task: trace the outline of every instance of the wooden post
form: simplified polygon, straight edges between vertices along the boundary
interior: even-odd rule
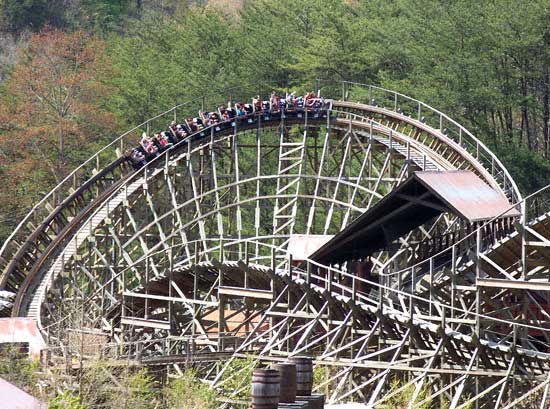
[[[276,260],[275,249],[273,246],[271,249],[271,267],[273,274],[274,276],[276,272]],[[273,301],[275,299],[274,292],[274,282],[273,278],[271,278],[270,283],[270,289],[272,293],[272,297]]]
[[[481,257],[480,259],[481,249],[482,231],[478,228],[476,232],[476,298],[475,303],[476,318],[475,333],[479,340],[480,332],[480,316],[479,318],[480,310],[480,289],[477,285],[477,281],[480,277],[481,271]]]
[[[414,310],[414,303],[415,305],[414,296],[415,286],[416,274],[415,269],[413,266],[411,269],[411,288],[409,304],[410,320],[411,324],[413,322]]]
[[[525,199],[521,204],[521,247],[521,279],[526,280],[527,262],[526,236],[526,231],[525,226],[526,228],[527,212],[527,204]]]
[[[249,255],[248,240],[246,240],[244,244],[245,259],[245,263],[246,267],[244,273],[244,288],[248,288],[249,286],[249,281],[248,283],[249,278],[248,275],[249,259]]]
[[[145,266],[145,286],[146,292],[145,290],[146,295],[145,300],[145,305],[144,318],[147,320],[149,317],[149,297],[148,299],[149,291],[149,286],[148,288],[149,280],[149,258],[150,257],[146,256],[145,261],[146,265]]]
[[[194,247],[194,263],[193,269],[194,267],[193,282],[193,299],[197,300],[198,296],[198,273],[199,251],[199,242],[195,240]],[[195,350],[196,321],[197,309],[197,304],[193,303],[192,309],[193,311],[192,335],[192,344],[191,348],[193,354]]]
[[[433,258],[432,256],[429,260],[429,274],[430,278],[429,293],[429,298],[430,302],[429,307],[429,315],[432,316],[433,314],[433,301],[434,303],[433,296],[433,285],[434,273]]]
[[[452,320],[455,316],[455,312],[456,280],[456,273],[457,255],[456,253],[457,247],[455,244],[452,248],[451,275],[451,301],[450,299],[451,307],[451,318]],[[453,328],[454,323],[451,323],[451,328]]]
[[[350,274],[348,270],[347,274],[351,275],[352,279],[352,295],[351,297],[354,302],[355,302],[357,297],[356,295],[357,289],[357,285],[356,278],[355,274]]]
[[[173,240],[172,238],[169,254],[169,281],[168,286],[169,284],[168,293],[169,298],[168,305],[168,319],[170,327],[169,332],[171,336],[173,332],[173,303],[171,299],[173,295],[173,268],[174,264],[173,245]]]

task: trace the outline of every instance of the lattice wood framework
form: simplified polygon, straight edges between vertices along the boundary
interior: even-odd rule
[[[424,118],[411,118],[400,108],[333,100],[327,109],[291,118],[268,118],[259,114],[251,121],[217,131],[213,126],[173,148],[142,169],[133,172],[120,159],[92,176],[53,210],[47,223],[39,224],[25,240],[4,248],[3,288],[18,293],[11,313],[36,318],[53,346],[66,345],[66,335],[75,324],[104,333],[113,341],[107,346],[152,364],[171,363],[179,371],[183,362],[202,366],[206,378],[219,386],[225,366],[219,363],[247,355],[266,360],[307,353],[315,356],[317,364],[326,366],[333,386],[330,401],[362,400],[376,407],[405,390],[413,390],[412,406],[446,401],[452,408],[467,407],[472,401],[479,407],[521,407],[529,398],[544,408],[549,386],[545,297],[548,278],[548,204],[546,190],[519,204],[524,218],[514,226],[499,226],[499,220],[482,227],[469,226],[447,213],[400,239],[392,248],[377,254],[374,260],[380,283],[365,282],[348,273],[345,266],[324,266],[290,259],[287,247],[292,234],[334,235],[377,202],[415,170],[470,169],[489,184],[517,200],[519,193],[496,161],[490,169],[480,155],[480,147],[449,136],[440,113],[438,126],[429,126]],[[424,260],[418,260],[419,248],[441,237],[453,236],[454,240],[423,254]],[[517,308],[518,299],[529,307]],[[535,202],[536,213],[527,213]]]

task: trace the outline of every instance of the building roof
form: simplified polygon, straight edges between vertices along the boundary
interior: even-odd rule
[[[487,184],[472,172],[463,170],[458,170],[454,171],[423,171],[415,172],[412,179],[419,182],[446,206],[450,212],[470,222],[484,221],[489,220],[502,215],[506,217],[514,217],[519,216],[519,212],[515,209],[509,210],[512,206],[506,197],[500,192],[496,191]]]
[[[46,347],[45,342],[38,328],[35,320],[31,318],[19,317],[14,317],[10,318],[0,318],[0,344],[7,343],[24,343],[28,344],[30,354],[36,357],[40,357],[40,351]]]
[[[471,171],[458,170],[456,171],[424,171],[416,172],[382,199],[373,207],[364,213],[315,252],[311,257],[315,261],[336,263],[360,257],[364,257],[389,246],[395,240],[439,215],[443,213],[452,213],[470,223],[489,220],[498,217],[516,217],[520,213],[515,209],[510,210],[511,206],[507,198],[501,193],[494,190]]]
[[[298,261],[303,261],[325,244],[334,236],[332,235],[318,235],[296,234],[290,235],[290,237],[287,249],[291,255],[293,260]]]
[[[5,409],[46,409],[47,405],[34,398],[34,397],[5,380],[0,377],[0,395],[2,398],[1,407]]]

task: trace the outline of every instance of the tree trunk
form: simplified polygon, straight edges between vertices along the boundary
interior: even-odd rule
[[[550,69],[546,66],[546,71],[544,85],[543,108],[543,153],[546,158],[550,158]]]
[[[525,135],[528,149],[531,151],[534,149],[534,144],[532,138],[532,133],[529,124],[528,103],[527,80],[523,74],[521,81],[522,102],[521,105],[521,116],[522,120],[521,122],[522,136]],[[527,68],[525,65],[524,67],[524,75]]]
[[[64,133],[63,129],[59,129],[59,154],[58,173],[58,177],[60,180],[64,177],[63,176],[65,161],[65,157],[64,150],[65,144],[64,137]]]

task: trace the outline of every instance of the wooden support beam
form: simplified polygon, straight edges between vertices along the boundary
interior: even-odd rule
[[[529,281],[523,280],[492,279],[481,278],[477,278],[476,282],[477,286],[482,287],[497,288],[516,289],[529,290],[546,291],[550,291],[550,282]]]
[[[121,324],[129,325],[133,326],[153,328],[157,329],[170,330],[170,323],[167,321],[161,321],[132,317],[122,317],[121,320]]]
[[[273,311],[269,311],[265,313],[270,316],[287,317],[292,316],[293,318],[302,319],[314,319],[320,316],[319,315],[305,312],[297,312],[293,313],[283,312]],[[329,319],[329,315],[323,315],[319,317],[321,318],[322,319]]]
[[[272,300],[273,296],[272,291],[268,290],[255,289],[247,288],[243,288],[226,286],[218,287],[218,295],[224,295],[230,297],[242,298],[242,297],[246,298],[261,299]]]
[[[145,299],[150,299],[166,301],[186,303],[187,304],[194,304],[208,306],[213,307],[217,307],[219,303],[212,301],[206,301],[197,299],[158,295],[137,293],[128,291],[126,291],[122,294],[126,297],[131,297]]]

